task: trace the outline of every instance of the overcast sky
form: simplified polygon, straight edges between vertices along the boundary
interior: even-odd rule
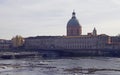
[[[51,35],[55,36],[56,35],[66,35],[66,26],[69,19],[71,18],[73,9],[75,10],[76,14],[76,16],[82,26],[83,34],[87,34],[88,32],[92,32],[93,28],[96,27],[98,34],[101,34],[116,35],[120,33],[120,0],[0,0],[0,39],[11,39],[13,36],[20,35],[24,37],[34,36]]]

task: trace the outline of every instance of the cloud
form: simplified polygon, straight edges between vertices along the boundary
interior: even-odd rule
[[[120,0],[112,0],[112,2],[118,5],[120,5]]]
[[[67,22],[71,17],[72,10],[75,9],[77,17],[82,26],[83,26],[84,34],[85,34],[93,29],[91,28],[97,27],[99,34],[101,31],[101,33],[105,32],[106,34],[113,35],[116,33],[116,34],[120,32],[118,28],[120,28],[119,24],[120,24],[119,19],[120,21],[120,14],[119,16],[120,10],[120,1],[118,0],[49,0],[51,1],[47,0],[0,0],[0,34],[4,34],[0,36],[0,38],[9,38],[9,39],[18,34],[23,36],[46,35],[66,35],[66,26]],[[114,28],[117,30],[110,33],[109,33],[109,29]],[[102,31],[100,30],[102,29],[101,26],[107,28]],[[116,24],[116,28],[115,26],[114,24]]]

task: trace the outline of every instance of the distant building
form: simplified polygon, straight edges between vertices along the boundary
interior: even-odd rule
[[[106,48],[107,43],[108,45],[108,40],[109,36],[105,35],[93,36],[84,35],[80,36],[46,36],[30,37],[25,39],[25,48],[28,49],[101,49]]]
[[[120,44],[120,36],[111,36],[111,43],[116,44]]]
[[[120,49],[120,36],[111,36],[111,44],[113,48]]]
[[[76,19],[75,12],[72,13],[72,18],[68,21],[67,26],[67,36],[43,36],[31,37],[25,38],[25,42],[24,45],[26,49],[56,49],[54,50],[61,49],[77,49],[75,50],[84,49],[120,49],[120,38],[116,37],[111,37],[105,34],[101,34],[99,35],[98,36],[97,31],[95,27],[91,33],[88,33],[88,35],[82,35],[82,26],[80,25],[78,20]]]
[[[8,40],[0,39],[0,50],[6,50],[11,48],[11,44],[12,44],[11,40]]]

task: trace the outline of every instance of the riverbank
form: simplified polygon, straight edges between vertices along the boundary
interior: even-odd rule
[[[33,57],[38,56],[44,58],[53,58],[68,57],[120,57],[120,50],[103,49],[88,49],[74,50],[70,49],[72,50],[68,49],[70,50],[63,49],[61,50],[59,49],[56,50],[54,49],[55,50],[51,49],[47,50],[41,49],[36,50],[32,49],[31,50],[19,49],[13,49],[11,50],[0,50],[1,51],[0,54],[0,58],[7,59],[18,58],[22,58]]]
[[[38,52],[0,52],[0,58],[3,59],[17,59],[30,57],[34,57],[39,56]]]

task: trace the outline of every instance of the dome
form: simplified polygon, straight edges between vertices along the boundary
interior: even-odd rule
[[[76,19],[75,12],[72,13],[72,18],[68,21],[67,26],[80,26],[79,21]]]
[[[77,19],[73,18],[72,18],[68,21],[67,26],[80,26],[80,25]]]

